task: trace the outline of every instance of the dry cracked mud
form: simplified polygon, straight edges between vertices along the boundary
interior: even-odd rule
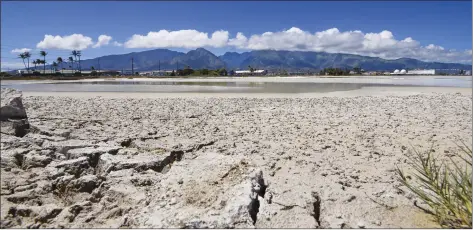
[[[1,133],[1,228],[116,228],[120,227],[175,228],[419,228],[437,227],[432,217],[413,206],[415,197],[396,180],[395,166],[406,167],[406,155],[411,153],[411,149],[426,150],[433,146],[436,151],[445,155],[456,150],[455,141],[460,139],[471,143],[472,129],[472,95],[437,93],[432,95],[299,98],[211,98],[186,99],[172,98],[138,99],[129,98],[22,97],[31,128],[25,136],[16,136],[12,133]]]

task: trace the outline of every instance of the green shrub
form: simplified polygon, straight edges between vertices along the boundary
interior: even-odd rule
[[[432,148],[426,153],[422,154],[415,150],[415,154],[409,157],[409,164],[414,170],[414,179],[412,179],[397,167],[397,172],[400,182],[427,204],[431,210],[429,210],[436,218],[439,223],[442,227],[455,228],[472,228],[472,150],[462,142],[463,146],[459,146],[462,152],[453,154],[457,157],[457,161],[450,156],[450,164],[447,165],[445,161],[441,162],[433,156]]]

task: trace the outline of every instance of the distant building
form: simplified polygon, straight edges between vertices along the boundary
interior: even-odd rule
[[[435,74],[442,75],[459,75],[461,71],[460,69],[436,69],[435,72]]]
[[[138,75],[141,76],[152,76],[153,71],[152,73],[152,71],[149,71],[145,72],[139,72]]]
[[[172,70],[160,70],[156,71],[152,71],[151,73],[151,76],[165,76],[169,75],[174,71]]]
[[[17,74],[20,75],[26,74],[28,72],[25,70],[17,70]]]
[[[297,71],[293,71],[295,72],[287,72],[288,75],[295,76],[307,75],[307,72]]]
[[[266,70],[255,70],[252,72],[249,70],[236,70],[238,71],[234,71],[234,75],[237,76],[258,76],[265,75],[269,72]]]
[[[165,76],[170,74],[174,71],[170,70],[161,70],[157,71],[153,71],[152,74],[154,76]]]
[[[42,69],[38,69],[36,70],[30,70],[30,74],[32,74],[34,72],[38,72],[41,74],[51,75],[53,74],[72,75],[77,72],[79,72],[84,75],[89,75],[93,72],[97,73],[101,75],[117,75],[121,72],[120,71],[110,70],[84,70],[80,71],[76,70],[65,70],[67,69],[61,70],[54,70],[48,69],[43,71]],[[25,74],[28,72],[24,70],[18,70],[18,74],[21,75]]]
[[[396,69],[393,73],[390,74],[395,75],[404,75],[408,72],[404,69],[400,70]]]
[[[134,75],[134,73],[130,70],[121,70],[123,71],[119,71],[120,76],[121,75],[128,76]]]
[[[139,75],[142,76],[166,76],[172,73],[174,71],[170,70],[154,70],[152,71],[143,71],[139,72]]]
[[[434,75],[436,74],[436,70],[434,69],[419,69],[415,70],[409,70],[408,73],[410,75]]]
[[[376,71],[370,71],[368,72],[363,72],[362,75],[367,76],[371,76],[378,75]]]
[[[399,71],[399,70],[396,69],[393,73],[390,74],[395,75],[457,75],[461,73],[461,70],[459,69],[421,69],[409,70],[407,71],[403,69]]]
[[[470,76],[472,75],[471,71],[465,71],[465,75]]]

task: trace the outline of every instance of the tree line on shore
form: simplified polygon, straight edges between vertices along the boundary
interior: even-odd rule
[[[183,69],[179,69],[176,71],[173,70],[169,75],[172,76],[227,76],[228,74],[227,70],[224,68],[217,69],[213,70],[204,68],[205,69],[199,69],[193,70],[195,69],[190,68],[190,66],[185,66],[187,67]]]
[[[321,70],[319,74],[321,75],[340,76],[346,75],[350,75],[350,72],[352,72],[355,74],[360,74],[362,73],[362,69],[358,67],[354,67],[353,69],[343,68],[345,69],[339,68],[325,68],[322,70]]]
[[[232,74],[230,73],[235,71],[233,70],[229,71],[228,72],[226,68],[213,69],[215,70],[203,68],[204,69],[193,69],[189,66],[187,66],[183,69],[178,69],[175,71],[173,70],[170,74],[169,72],[169,76],[227,76]],[[249,69],[250,73],[253,73],[257,70],[251,66],[248,66],[248,71]]]
[[[69,69],[75,73],[80,75],[82,70],[81,67],[81,60],[82,52],[79,50],[73,50],[70,55],[66,60],[61,57],[57,57],[52,63],[48,63],[46,60],[47,52],[43,50],[39,51],[39,56],[43,59],[36,59],[31,62],[34,66],[33,75],[37,74],[41,74],[41,72],[37,70],[37,66],[43,65],[43,69],[42,74],[46,74],[46,64],[51,64],[50,68],[51,72],[62,73],[64,72],[62,71],[68,69],[63,67],[68,64]],[[30,60],[32,56],[32,53],[27,51],[22,53],[18,55],[18,58],[21,58],[28,73],[29,75],[31,70],[30,65]],[[61,72],[57,71],[61,69]],[[94,70],[94,67],[91,68]],[[27,62],[24,61],[27,60]]]

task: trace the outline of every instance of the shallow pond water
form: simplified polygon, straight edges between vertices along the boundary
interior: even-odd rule
[[[472,82],[470,77],[414,77],[405,76],[401,77],[351,77],[329,78],[252,78],[244,79],[240,78],[188,79],[105,79],[96,80],[63,81],[2,81],[2,87],[10,87],[27,92],[152,92],[173,93],[186,92],[209,93],[282,93],[320,93],[355,90],[367,87],[410,87],[414,86],[439,87],[452,87],[471,88]]]

